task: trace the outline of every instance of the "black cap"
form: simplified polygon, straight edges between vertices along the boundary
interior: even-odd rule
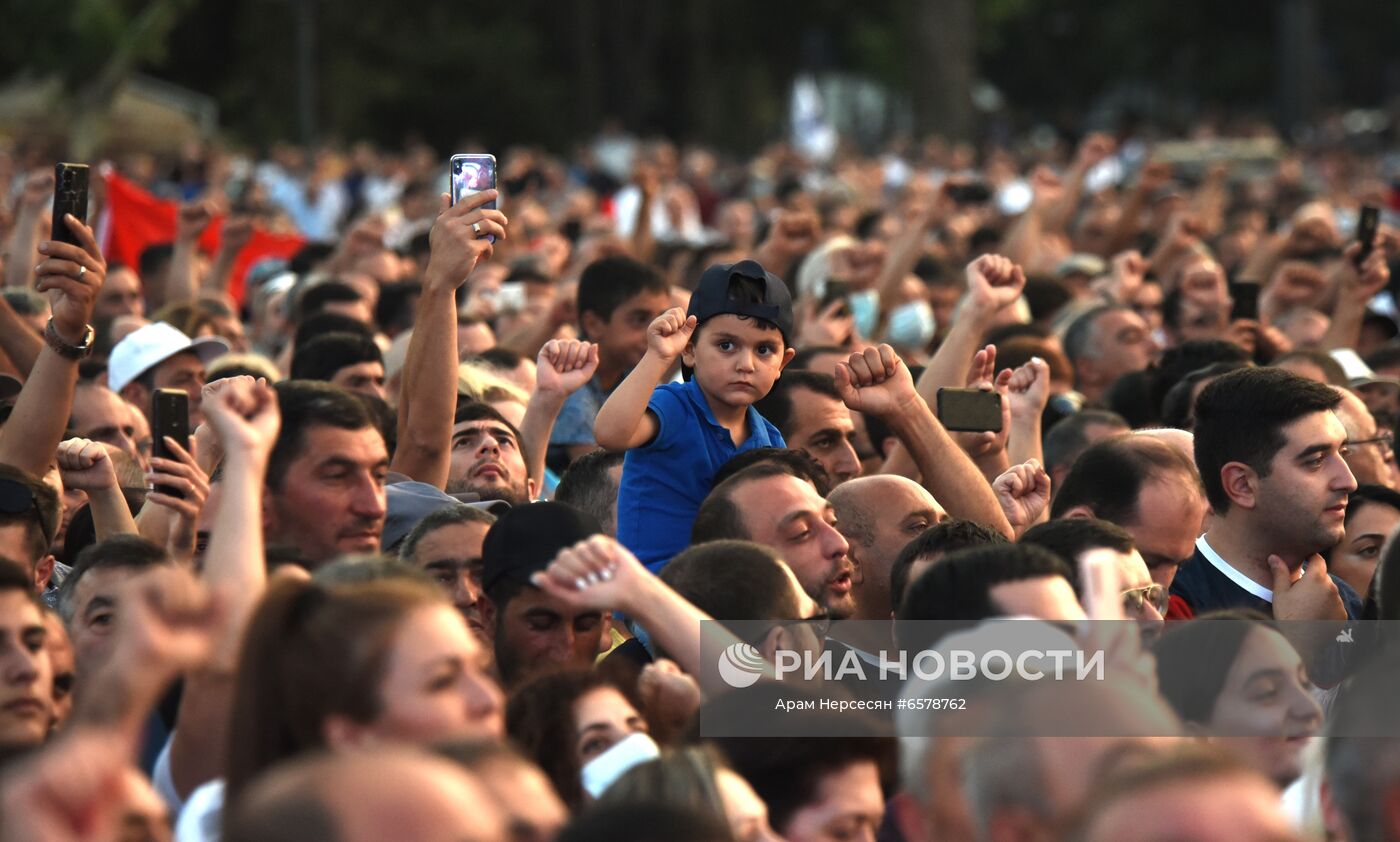
[[[731,264],[718,264],[711,266],[704,271],[691,297],[687,315],[694,315],[700,324],[717,315],[729,314],[747,316],[766,320],[776,325],[782,334],[786,345],[792,345],[793,321],[792,300],[790,292],[783,280],[766,270],[757,261],[747,259]],[[737,275],[763,283],[762,303],[758,303],[734,299],[729,296],[730,279]]]
[[[507,579],[520,584],[529,584],[531,575],[545,569],[562,550],[603,531],[598,521],[591,515],[564,504],[553,502],[540,502],[512,508],[500,516],[487,532],[482,548],[482,588],[489,593],[497,583]]]

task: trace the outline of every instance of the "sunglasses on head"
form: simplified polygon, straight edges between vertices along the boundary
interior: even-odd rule
[[[0,513],[14,515],[26,513],[36,506],[36,500],[32,489],[24,483],[11,479],[0,479]]]

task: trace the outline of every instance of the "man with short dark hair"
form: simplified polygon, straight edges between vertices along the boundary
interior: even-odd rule
[[[313,569],[343,553],[378,553],[386,512],[385,482],[388,469],[388,455],[384,439],[361,400],[342,389],[321,382],[291,380],[276,385],[282,424],[268,463],[264,525],[268,544],[295,548],[300,561]]]
[[[383,356],[378,346],[370,339],[349,332],[332,332],[315,337],[295,350],[291,365],[290,376],[294,379],[325,381],[354,393],[363,394],[382,399],[386,398]]]
[[[62,504],[56,491],[46,483],[13,466],[0,463],[0,556],[20,564],[30,571],[36,593],[42,593],[47,586],[53,571],[55,559],[50,553],[50,547],[61,525]]]
[[[528,460],[522,445],[520,432],[489,404],[472,402],[460,405],[455,414],[451,442],[451,462],[446,491],[453,494],[468,492],[478,495],[479,500],[504,500],[512,505],[528,503],[536,497],[537,481],[528,474]]]
[[[1332,388],[1278,369],[1253,367],[1222,375],[1203,390],[1196,403],[1195,458],[1215,516],[1211,529],[1196,542],[1196,553],[1182,567],[1172,585],[1171,618],[1188,618],[1204,612],[1229,608],[1252,608],[1282,619],[1343,619],[1360,615],[1361,599],[1348,585],[1328,573],[1320,554],[1342,541],[1347,500],[1358,485],[1346,462],[1346,430],[1334,411],[1342,399]]]
[[[833,375],[812,371],[799,370],[786,372],[774,384],[768,394],[754,404],[759,413],[779,429],[788,447],[804,451],[820,462],[836,485],[861,475],[861,462],[855,446],[856,430],[851,411],[843,402]]]
[[[897,628],[900,646],[907,649],[931,649],[939,639],[956,630],[956,625],[973,626],[985,619],[1001,616],[1025,616],[1048,620],[1080,620],[1086,617],[1072,587],[1070,565],[1041,546],[1009,544],[961,550],[947,555],[911,582],[897,613],[898,621],[923,620],[950,621],[939,624],[931,639],[922,636],[930,631],[917,624],[901,623]],[[921,639],[907,640],[903,636],[912,632]]]
[[[504,686],[513,687],[533,673],[560,666],[589,667],[598,654],[605,625],[602,611],[576,610],[532,583],[532,575],[545,571],[560,552],[601,531],[593,517],[557,502],[544,502],[513,508],[502,515],[488,530],[482,548],[482,620],[492,630],[496,659]]]
[[[106,386],[90,381],[79,381],[75,389],[68,425],[69,437],[82,438],[107,444],[127,453],[139,462],[144,462],[137,444],[138,433],[131,412],[132,406]]]
[[[806,593],[836,619],[850,618],[856,608],[851,592],[856,568],[848,556],[849,544],[836,527],[836,515],[831,505],[817,493],[813,485],[792,475],[786,468],[776,465],[753,465],[716,486],[701,505],[692,530],[692,544],[721,539],[749,540],[773,548],[793,570]]]
[[[561,478],[552,498],[557,502],[572,506],[593,516],[599,521],[604,533],[612,537],[616,536],[617,521],[616,506],[625,452],[596,450],[586,454],[574,460]]]
[[[66,626],[73,646],[76,671],[79,677],[89,675],[109,658],[121,605],[117,596],[126,583],[157,566],[174,564],[167,552],[154,544],[135,535],[116,535],[86,547],[78,556],[59,590],[58,611]]]
[[[969,548],[1011,543],[999,532],[971,521],[948,517],[936,525],[927,529],[903,547],[891,566],[890,577],[890,593],[893,612],[897,613],[910,583],[917,579],[919,575],[947,554]]]
[[[1052,503],[1051,516],[1056,519],[1069,517],[1096,518],[1116,524],[1130,532],[1156,583],[1169,587],[1180,564],[1192,554],[1194,540],[1199,536],[1207,506],[1194,465],[1183,453],[1155,437],[1144,435],[1125,435],[1097,443],[1083,452],[1065,479]]]
[[[482,550],[486,535],[497,518],[489,512],[469,505],[452,505],[433,512],[422,519],[403,540],[399,549],[399,558],[424,572],[450,594],[454,605],[467,621],[469,626],[486,640],[490,640],[490,628],[482,621],[480,601],[482,590]]]
[[[1136,621],[1140,629],[1149,634],[1156,634],[1163,626],[1167,603],[1167,589],[1160,584],[1152,581],[1148,568],[1136,548],[1131,533],[1107,521],[1089,518],[1065,518],[1031,526],[1021,538],[1020,543],[1040,546],[1051,551],[1067,562],[1071,568],[1071,581],[1082,602],[1085,596],[1084,583],[1079,575],[1079,567],[1087,553],[1098,550],[1110,552],[1115,562],[1123,600],[1125,618]]]

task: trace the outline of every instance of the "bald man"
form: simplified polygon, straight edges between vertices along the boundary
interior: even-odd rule
[[[477,781],[452,762],[404,747],[314,757],[282,765],[261,778],[244,794],[229,821],[225,842],[290,842],[312,838],[326,842],[377,842],[388,839],[412,839],[418,842],[499,842],[505,838],[503,817]]]
[[[849,555],[857,568],[856,581],[852,592],[856,605],[853,620],[888,620],[891,615],[890,576],[892,566],[900,551],[912,540],[947,517],[946,511],[924,487],[905,477],[890,475],[878,475],[848,480],[832,491],[828,498],[837,515],[837,526],[850,545]]]

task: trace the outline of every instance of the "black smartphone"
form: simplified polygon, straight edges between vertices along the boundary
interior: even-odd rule
[[[1229,293],[1233,301],[1231,320],[1244,319],[1257,320],[1259,312],[1258,304],[1260,285],[1256,283],[1230,283],[1229,288]]]
[[[71,214],[86,224],[89,192],[89,166],[85,164],[67,163],[57,163],[55,167],[55,185],[52,212],[52,240],[80,246],[76,236],[65,222],[65,214]]]
[[[938,417],[947,430],[963,432],[1000,432],[1002,428],[1002,409],[1000,395],[994,391],[966,388],[940,388],[937,393],[937,403]]]
[[[497,188],[497,174],[496,157],[488,154],[458,154],[452,156],[450,160],[451,171],[450,188],[451,199],[453,206],[463,198],[483,191]],[[482,207],[492,209],[497,207],[497,200],[493,200]],[[488,235],[488,240],[495,242],[495,235]]]
[[[1370,255],[1374,247],[1379,225],[1379,210],[1376,206],[1363,205],[1360,210],[1356,232],[1358,241],[1361,245],[1361,249],[1356,258],[1357,267]]]
[[[186,391],[175,389],[158,389],[153,394],[151,419],[153,440],[152,456],[172,460],[179,459],[165,444],[164,437],[169,436],[188,452],[189,446],[189,399]],[[183,491],[167,485],[156,485],[154,491],[174,497],[184,497]]]
[[[989,185],[981,182],[952,184],[948,188],[948,195],[956,204],[985,204],[991,200],[993,193]]]
[[[826,284],[825,291],[821,300],[819,310],[824,310],[836,301],[846,299],[850,291],[848,281],[830,280]],[[837,311],[836,316],[846,316],[849,311],[848,307],[842,307]]]

